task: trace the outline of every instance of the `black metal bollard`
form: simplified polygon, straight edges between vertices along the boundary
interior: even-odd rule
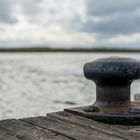
[[[132,81],[140,78],[140,61],[131,58],[109,57],[110,58],[99,59],[95,61],[91,62],[85,64],[84,69],[84,74],[86,78],[95,82],[96,84],[96,100],[94,104],[90,106],[83,107],[70,109],[69,109],[64,110],[72,113],[90,118],[94,120],[99,121],[106,123],[117,124],[140,124],[140,103],[136,102],[131,102],[130,97],[130,88]]]

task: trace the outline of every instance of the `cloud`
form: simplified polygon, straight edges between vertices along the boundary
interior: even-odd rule
[[[13,8],[11,5],[13,4],[11,3],[15,1],[11,0],[0,0],[0,22],[5,23],[9,23],[9,24],[17,22],[16,21],[16,20],[12,14],[12,9],[13,11],[12,7]]]
[[[66,1],[60,0],[30,0],[32,1],[26,0],[22,0],[20,3],[21,10],[21,14],[23,14],[29,22],[33,22],[35,24],[47,25],[47,26],[51,24],[56,24],[64,27],[61,28],[65,28],[67,23],[68,24],[71,23],[74,17],[80,14],[81,16],[83,11],[82,12],[83,2],[86,0],[76,0],[78,1],[72,0],[64,0]]]
[[[114,35],[123,35],[132,34],[138,32],[140,32],[140,25],[139,27],[140,19],[140,1],[138,0],[129,1],[127,0],[120,0],[116,1],[112,0],[107,0],[104,2],[101,0],[87,0],[87,18],[86,22],[82,23],[79,29],[78,30],[83,32],[87,32],[91,33],[94,32],[98,34]]]
[[[42,13],[42,8],[41,10],[42,7],[41,6],[42,0],[21,0],[19,3],[21,7],[23,14],[25,14],[27,16],[33,17],[33,19],[35,15],[36,16]]]
[[[116,0],[118,1],[110,0],[105,0],[107,1],[99,0],[88,0],[86,1],[87,3],[87,11],[89,15],[100,16],[107,16],[119,13],[119,14],[124,13],[126,13],[127,14],[132,12],[140,8],[140,1],[138,0]]]
[[[140,15],[134,14],[136,15],[130,14],[132,15],[123,15],[110,17],[106,19],[106,18],[101,19],[103,20],[95,21],[91,19],[87,20],[86,22],[81,25],[81,29],[79,30],[86,32],[96,32],[98,34],[116,35],[122,34],[126,35],[124,34],[130,34],[135,33],[140,31],[140,25],[139,27],[140,19]]]
[[[68,46],[76,44],[81,44],[81,41],[84,45],[84,41],[83,36],[85,36],[85,41],[86,43],[89,37],[84,34],[76,32],[71,33],[67,30],[68,24],[71,24],[70,28],[70,32],[72,27],[73,17],[77,17],[77,15],[83,15],[83,9],[82,11],[83,5],[82,1],[83,2],[85,0],[64,0],[66,1],[60,0],[43,0],[39,1],[33,0],[30,1],[26,0],[22,0],[18,1],[14,1],[16,2],[10,6],[16,5],[16,12],[14,12],[18,22],[16,22],[13,26],[12,24],[6,25],[0,24],[0,28],[4,28],[5,31],[0,31],[0,37],[2,33],[3,34],[0,40],[4,42],[7,40],[13,41],[15,43],[17,39],[17,41],[19,45],[19,39],[23,45],[23,41],[28,42],[33,42],[33,44],[50,44],[63,45],[63,46],[67,44]],[[82,37],[82,42],[81,40]]]
[[[76,0],[0,0],[0,42],[7,42],[11,42],[19,44],[34,44],[53,44],[67,46],[74,45],[101,46],[116,45],[123,44],[124,46],[138,45],[140,42],[140,25],[139,27],[140,19],[140,0],[120,0],[116,1],[112,0]]]

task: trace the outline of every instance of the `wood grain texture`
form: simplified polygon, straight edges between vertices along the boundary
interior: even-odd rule
[[[10,134],[17,137],[18,138],[24,140],[57,140],[55,139],[60,140],[69,140],[68,138],[58,134],[54,132],[49,131],[39,127],[31,125],[31,124],[23,122],[19,120],[11,119],[13,120],[9,120],[1,121],[0,124],[0,128],[4,129],[6,131]]]
[[[69,113],[65,112],[59,112],[47,114],[47,116],[34,117],[21,119],[17,120],[16,119],[6,120],[0,121],[0,140],[87,140],[134,140],[139,140],[140,138],[140,125],[135,126],[121,125],[111,125],[102,123],[89,119]]]
[[[9,134],[5,131],[1,129],[0,132],[0,140],[21,140],[17,138],[16,137]]]
[[[140,125],[132,125],[134,126],[128,125],[112,125],[106,124],[91,120],[92,119],[88,119],[80,116],[75,115],[65,112],[56,112],[58,113],[47,114],[51,117],[57,117],[63,120],[75,123],[81,125],[88,127],[89,127],[94,130],[101,131],[102,133],[106,133],[107,134],[116,136],[126,139],[130,140],[134,139],[136,140],[140,140]]]
[[[43,117],[31,118],[23,119],[21,120],[32,124],[52,131],[68,137],[73,139],[82,140],[88,139],[89,140],[93,140],[93,138],[97,140],[107,140],[105,139],[114,140],[121,140],[124,138],[118,137],[120,136],[110,135],[106,133],[101,132],[103,131],[99,131],[95,129],[94,130],[89,127],[86,127],[82,125],[80,125],[74,122],[61,119],[61,118],[50,115],[47,115],[47,117]]]

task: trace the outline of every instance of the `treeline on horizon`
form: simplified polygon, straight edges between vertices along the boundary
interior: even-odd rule
[[[98,48],[66,48],[68,49],[60,48],[53,48],[37,47],[30,47],[26,48],[28,47],[24,48],[20,47],[21,48],[0,48],[0,52],[140,52],[140,49],[132,49],[126,48],[128,49],[121,48],[123,49],[119,48],[100,48],[102,47]]]

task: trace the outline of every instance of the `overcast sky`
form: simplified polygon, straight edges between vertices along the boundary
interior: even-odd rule
[[[115,46],[122,47],[120,46],[129,47],[140,47],[140,0],[0,0],[0,46],[22,46],[39,45],[62,46],[66,47],[75,46],[88,46],[86,47],[95,46]]]

